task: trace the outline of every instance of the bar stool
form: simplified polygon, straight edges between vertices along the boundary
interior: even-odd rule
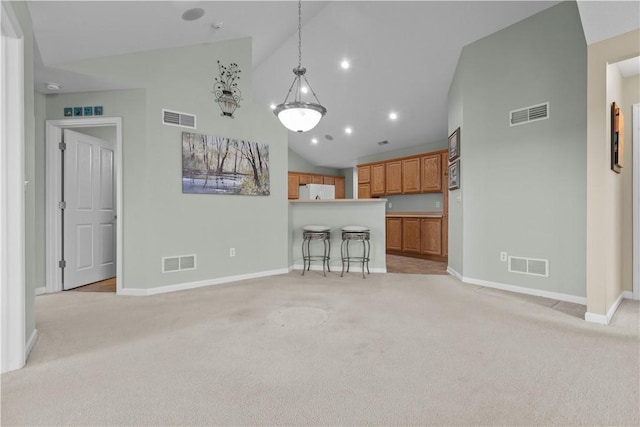
[[[343,276],[346,264],[347,268],[347,272],[349,272],[349,267],[351,262],[362,262],[362,275],[365,279],[364,269],[366,263],[367,273],[370,274],[369,270],[370,250],[370,229],[362,226],[345,226],[341,228],[342,234],[341,252],[342,264],[341,278]],[[350,256],[349,249],[349,241],[361,241],[363,246],[362,252],[362,256]]]
[[[308,225],[303,227],[303,240],[302,244],[303,266],[302,275],[304,276],[305,271],[310,269],[311,260],[322,260],[323,264],[323,274],[326,278],[325,267],[330,272],[329,264],[331,247],[331,241],[330,228],[322,225]],[[310,250],[310,242],[313,240],[321,240],[323,244],[323,255],[311,255]]]

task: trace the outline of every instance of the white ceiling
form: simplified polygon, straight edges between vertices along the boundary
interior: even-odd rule
[[[418,144],[445,140],[447,136],[447,93],[463,46],[554,5],[556,1],[439,1],[343,1],[321,2],[303,1],[303,65],[308,69],[307,77],[328,113],[315,130],[302,134],[289,133],[289,146],[311,163],[322,166],[345,167],[354,165],[359,157]],[[28,1],[40,58],[36,58],[35,81],[37,90],[50,94],[43,84],[52,80],[63,85],[62,92],[117,89],[123,86],[56,69],[56,65],[78,60],[161,48],[183,46],[249,36],[253,38],[253,102],[266,106],[282,102],[293,79],[291,69],[297,65],[297,4],[291,1]],[[587,40],[591,43],[640,27],[637,1],[615,2],[588,2],[579,5]],[[182,12],[193,7],[204,8],[205,16],[190,23],[181,19]],[[623,16],[623,26],[614,27],[604,21]],[[344,71],[339,65],[343,59],[351,60],[351,69]],[[391,110],[398,112],[397,121],[387,120]],[[346,125],[354,128],[351,136],[344,133]],[[391,143],[382,147],[377,142],[387,139]],[[221,29],[215,31],[210,25],[221,23]],[[310,141],[314,136],[320,140],[315,146]],[[333,141],[326,140],[324,135],[333,135]]]

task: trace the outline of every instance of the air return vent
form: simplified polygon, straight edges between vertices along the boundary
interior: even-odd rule
[[[545,277],[549,277],[549,261],[545,259],[538,259],[508,256],[508,270],[509,272],[525,274]]]
[[[164,109],[162,111],[162,116],[163,124],[167,125],[184,127],[192,129],[196,129],[196,116],[192,114],[183,113]]]
[[[162,273],[176,272],[181,271],[190,270],[194,270],[196,267],[196,255],[186,255],[182,256],[162,257]]]
[[[549,118],[549,102],[541,104],[532,106],[516,110],[514,110],[509,113],[510,117],[510,126],[514,126],[524,124]]]

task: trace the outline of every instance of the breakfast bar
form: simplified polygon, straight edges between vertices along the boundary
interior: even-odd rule
[[[289,200],[289,265],[298,270],[302,270],[303,266],[302,251],[301,251],[303,236],[302,227],[310,225],[327,225],[331,230],[331,258],[329,264],[332,272],[340,272],[342,264],[340,255],[341,235],[341,228],[345,226],[362,226],[370,229],[370,255],[369,268],[372,273],[386,273],[385,236],[385,207],[386,199],[337,199],[333,200]],[[322,265],[312,265],[311,269],[322,270]],[[351,271],[358,271],[357,267]]]

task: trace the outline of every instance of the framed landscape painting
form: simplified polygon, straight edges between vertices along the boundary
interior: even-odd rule
[[[456,159],[460,156],[460,126],[448,137],[448,158],[449,162],[450,162]]]
[[[200,194],[255,195],[262,196],[270,195],[269,164],[269,145],[254,142],[223,137],[183,132],[182,137],[182,189],[183,193]]]
[[[449,190],[454,190],[460,188],[460,161],[459,159],[449,165],[448,176],[448,186]]]

